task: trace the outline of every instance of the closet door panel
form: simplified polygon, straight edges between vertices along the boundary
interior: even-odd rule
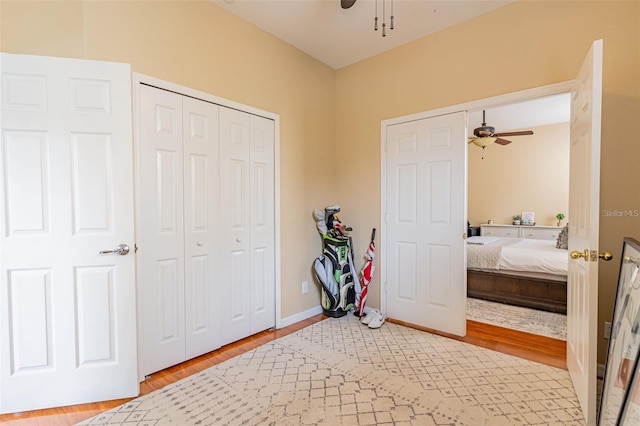
[[[139,216],[139,237],[140,245],[138,278],[140,319],[139,327],[141,343],[139,352],[141,377],[185,360],[184,258],[183,195],[183,136],[182,97],[176,94],[141,85],[139,119],[140,142],[138,146],[139,162]]]
[[[183,96],[184,191],[185,290],[186,358],[190,359],[220,347],[218,308],[218,290],[219,282],[216,278],[216,261],[218,257],[216,227],[218,221],[219,201],[219,165],[218,143],[219,123],[218,119],[219,109],[217,105]]]
[[[247,308],[249,293],[248,295],[247,280],[247,252],[244,250],[236,250],[231,252],[230,256],[231,260],[227,267],[229,268],[230,278],[227,291],[222,292],[226,295],[225,299],[229,305],[229,311],[226,319],[231,328],[237,328],[238,330],[230,332],[230,343],[246,336],[248,332],[245,325],[249,319]]]
[[[221,217],[222,246],[220,275],[222,284],[221,291],[221,344],[226,344],[243,338],[251,334],[250,311],[250,260],[251,242],[249,209],[250,205],[249,181],[250,165],[250,114],[220,106],[220,174],[221,184],[220,188]]]
[[[255,116],[250,116],[251,137],[250,154],[250,213],[251,259],[250,265],[251,277],[251,334],[256,333],[275,326],[275,264],[274,241],[275,230],[274,217],[274,124],[273,120]]]

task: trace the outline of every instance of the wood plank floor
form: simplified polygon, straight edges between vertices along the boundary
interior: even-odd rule
[[[566,369],[566,342],[550,338],[512,330],[478,322],[467,320],[467,337],[461,338],[456,336],[444,335],[454,339],[555,367]],[[282,329],[262,332],[199,357],[156,373],[140,384],[140,395],[144,395],[181,379],[210,367],[305,327],[328,318],[321,314]],[[127,402],[130,398],[118,400],[10,414],[0,415],[0,423],[7,426],[58,425],[72,425]],[[390,320],[395,323],[412,326],[401,322]]]

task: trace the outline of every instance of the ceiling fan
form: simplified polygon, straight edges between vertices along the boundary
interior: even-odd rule
[[[341,6],[343,9],[347,9],[353,6],[356,1],[357,0],[341,0]]]
[[[483,119],[482,126],[475,128],[473,132],[474,136],[470,138],[469,143],[473,143],[477,146],[484,148],[494,143],[501,145],[506,145],[512,142],[501,137],[505,136],[514,136],[531,135],[535,134],[531,130],[511,132],[506,132],[496,133],[494,127],[486,125],[485,112],[483,109]]]

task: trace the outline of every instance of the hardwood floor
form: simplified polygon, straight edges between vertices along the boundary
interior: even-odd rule
[[[463,338],[449,335],[444,336],[468,343],[520,357],[551,366],[566,369],[566,342],[533,334],[525,333],[469,320],[467,320],[467,336]],[[140,395],[144,395],[181,379],[210,367],[305,327],[328,318],[321,314],[282,329],[262,332],[209,353],[153,374],[150,378],[140,384]],[[0,415],[0,423],[7,426],[46,425],[72,425],[122,404],[133,398],[118,400],[10,414]],[[395,323],[412,326],[398,321],[390,321]]]

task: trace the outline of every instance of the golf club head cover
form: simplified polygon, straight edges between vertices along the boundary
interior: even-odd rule
[[[325,222],[326,218],[325,214],[322,210],[318,209],[314,209],[313,213],[317,228],[321,235],[326,235],[328,230],[328,229]]]

